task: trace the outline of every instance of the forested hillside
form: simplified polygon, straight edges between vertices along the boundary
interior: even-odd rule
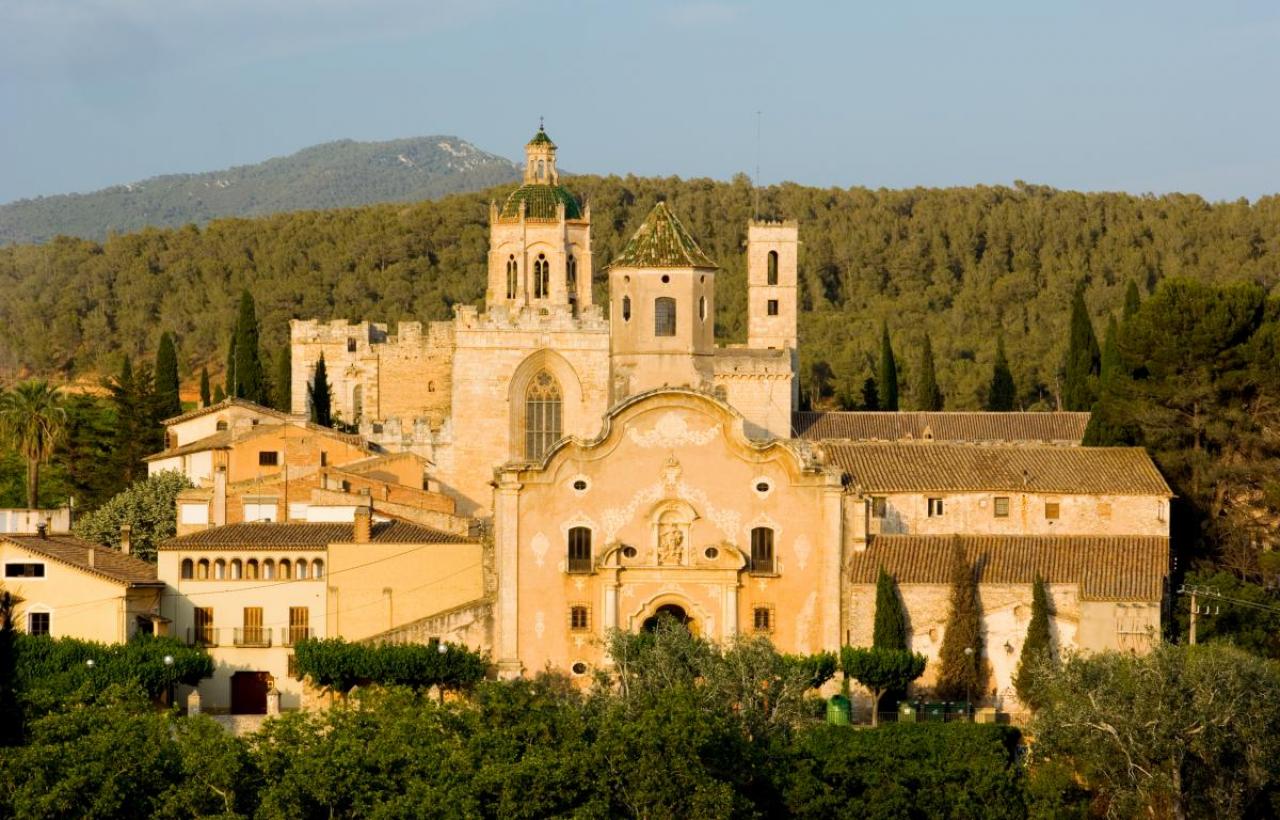
[[[167,175],[89,193],[41,197],[0,205],[0,243],[45,241],[60,234],[97,239],[116,233],[152,226],[179,226],[189,223],[203,224],[216,217],[261,215],[306,209],[349,207],[378,202],[413,201],[478,190],[517,179],[513,163],[452,136],[429,136],[381,142],[339,141],[313,146],[288,156],[214,172]]]
[[[1280,275],[1280,197],[1216,204],[1186,195],[1083,194],[1021,184],[1014,188],[991,187],[870,191],[777,186],[761,192],[761,212],[801,222],[801,364],[812,392],[854,394],[876,365],[882,320],[889,324],[904,386],[903,408],[912,408],[922,340],[929,332],[946,409],[973,409],[984,402],[998,335],[1002,332],[1021,407],[1048,407],[1059,390],[1073,290],[1081,282],[1099,337],[1110,313],[1118,313],[1128,284],[1136,281],[1144,298],[1163,277],[1177,276],[1213,282],[1249,281],[1274,294]],[[453,304],[477,301],[483,296],[489,199],[505,197],[508,187],[434,201],[215,221],[205,228],[151,229],[98,242],[74,239],[0,249],[0,369],[66,376],[115,371],[121,355],[150,356],[163,329],[177,335],[182,378],[191,383],[203,363],[220,370],[240,290],[249,287],[256,296],[265,351],[280,351],[291,317],[431,320],[448,317]],[[604,297],[604,267],[658,199],[664,199],[722,268],[717,287],[717,322],[722,340],[743,340],[745,306],[743,244],[753,198],[749,182],[578,176],[569,185],[592,206],[597,298]]]

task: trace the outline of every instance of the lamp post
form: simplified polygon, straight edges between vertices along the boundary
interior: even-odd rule
[[[175,660],[171,654],[166,654],[163,658],[163,662],[166,668],[167,689],[166,690],[166,705],[171,708],[174,704],[174,682],[172,676],[172,667],[174,666]]]
[[[971,647],[965,647],[964,652],[968,668],[966,676],[966,707],[967,717],[971,710],[971,685],[974,674],[973,660],[975,653],[975,649]]]

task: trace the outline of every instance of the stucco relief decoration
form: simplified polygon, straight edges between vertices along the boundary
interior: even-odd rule
[[[812,547],[806,536],[802,534],[795,539],[794,546],[794,550],[796,555],[798,567],[802,572],[806,569],[808,559],[812,551]]]
[[[652,429],[642,433],[634,427],[628,428],[628,437],[639,447],[648,449],[653,448],[673,449],[684,446],[701,446],[709,443],[720,435],[721,427],[717,424],[703,431],[696,431],[690,428],[683,415],[673,410],[662,415]]]
[[[727,542],[737,546],[742,517],[738,511],[719,508],[710,501],[705,492],[681,480],[679,463],[671,458],[663,469],[661,480],[637,491],[624,506],[608,508],[602,514],[602,523],[605,543],[619,540],[619,531],[630,522],[641,508],[648,509],[661,499],[674,497],[687,502],[694,507],[721,532]]]
[[[538,532],[532,537],[530,548],[534,556],[536,566],[540,567],[544,566],[545,557],[550,548],[550,544],[549,540],[545,534]]]
[[[546,630],[544,611],[538,610],[535,615],[534,632],[537,639],[541,640]]]
[[[684,563],[684,550],[685,538],[681,525],[674,523],[660,525],[658,557],[660,565],[679,565]]]

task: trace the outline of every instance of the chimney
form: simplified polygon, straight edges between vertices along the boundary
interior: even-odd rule
[[[87,551],[87,562],[89,568],[95,568],[95,548],[89,547]]]
[[[356,543],[369,543],[371,536],[371,527],[372,523],[371,512],[371,508],[366,505],[361,505],[356,508],[354,517],[353,540]]]
[[[120,535],[119,546],[122,553],[127,555],[131,554],[131,536],[132,526],[126,523],[121,525],[120,530]]]
[[[225,465],[220,465],[215,470],[213,482],[213,522],[215,526],[222,526],[226,525],[227,485],[227,474]]]
[[[48,539],[48,526],[46,522],[39,522],[37,525],[37,532],[38,536],[42,539]]]

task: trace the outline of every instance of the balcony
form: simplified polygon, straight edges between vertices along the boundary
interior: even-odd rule
[[[299,641],[315,637],[313,628],[305,626],[289,626],[281,628],[282,638],[282,644],[287,647],[295,646]]]
[[[213,627],[188,627],[186,630],[186,642],[188,646],[199,647],[216,647],[219,645],[218,638],[218,630]]]
[[[272,645],[270,629],[259,626],[253,626],[234,629],[234,645],[238,647],[247,647],[266,648]]]
[[[570,557],[567,561],[567,571],[574,574],[583,573],[588,574],[594,572],[593,559],[589,557]]]

